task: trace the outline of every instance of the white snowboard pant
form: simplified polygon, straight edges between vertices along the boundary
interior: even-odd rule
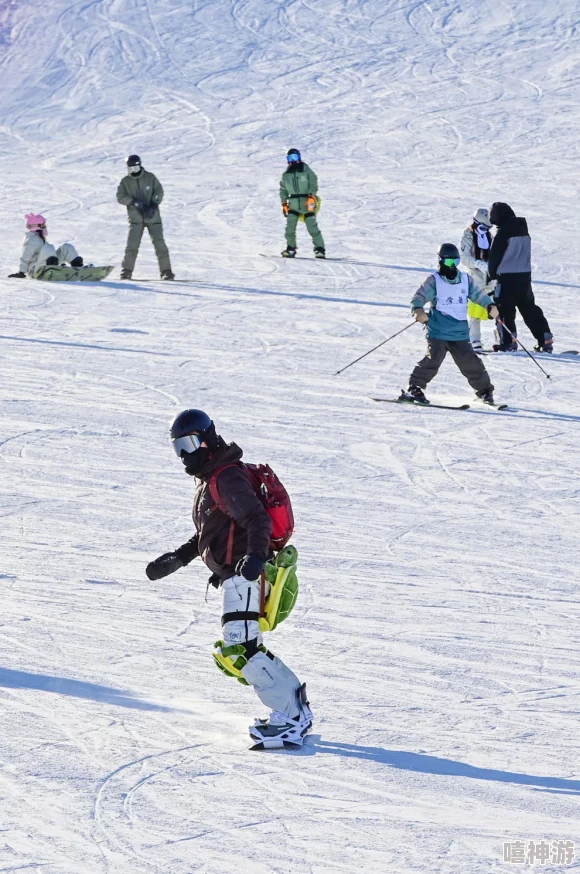
[[[293,718],[299,713],[298,692],[301,684],[296,676],[278,657],[258,651],[241,670],[242,677],[251,685],[263,704],[271,710],[282,712]],[[223,614],[249,611],[259,613],[260,607],[260,581],[249,581],[239,574],[223,582]],[[224,646],[253,642],[257,646],[263,642],[258,620],[248,619],[227,621],[223,627]]]
[[[71,243],[64,243],[56,249],[52,244],[45,242],[39,253],[35,268],[46,265],[46,260],[50,257],[57,257],[59,264],[69,263],[79,255],[76,249]]]
[[[473,344],[473,342],[481,343],[481,320],[476,318],[469,317],[469,326],[470,340]]]

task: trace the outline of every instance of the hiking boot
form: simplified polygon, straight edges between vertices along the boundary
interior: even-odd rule
[[[430,402],[426,397],[422,388],[415,385],[410,385],[407,391],[403,390],[399,400],[406,401],[412,401],[421,404],[429,404]]]
[[[162,280],[174,280],[175,278],[174,273],[169,269],[167,270],[162,271],[160,275]]]
[[[285,250],[282,251],[281,256],[287,258],[294,258],[296,254],[296,248],[291,247],[287,246]]]
[[[121,271],[120,278],[122,279],[126,279],[130,280],[132,277],[132,270],[131,270],[124,268]]]
[[[534,347],[535,351],[547,353],[553,353],[553,335],[550,333],[545,333],[543,342],[538,344]]]
[[[319,259],[324,259],[326,258],[325,249],[326,248],[320,247],[315,247],[314,250],[315,257]]]
[[[79,256],[75,257],[70,263],[73,268],[79,268],[85,265],[83,263],[83,258]]]
[[[486,404],[490,405],[494,405],[493,389],[489,389],[481,392],[477,392],[477,397],[481,400]]]

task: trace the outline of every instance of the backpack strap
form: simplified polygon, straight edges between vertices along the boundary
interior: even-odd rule
[[[226,515],[230,516],[220,496],[217,486],[217,480],[219,476],[224,470],[234,467],[240,468],[240,464],[234,462],[217,469],[212,474],[208,481],[209,488],[211,497],[214,502],[214,506],[210,512],[213,512],[216,508]],[[229,530],[226,552],[226,565],[231,565],[233,553],[235,526],[235,521],[232,519]]]

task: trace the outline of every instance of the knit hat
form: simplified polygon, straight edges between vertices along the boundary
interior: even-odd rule
[[[476,224],[482,224],[487,227],[491,227],[490,214],[488,209],[484,208],[478,208],[474,214],[473,219]]]

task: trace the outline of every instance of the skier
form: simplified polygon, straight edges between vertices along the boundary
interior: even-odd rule
[[[47,229],[45,216],[37,214],[26,214],[26,233],[24,238],[18,273],[9,274],[9,278],[24,278],[29,277],[34,278],[34,273],[37,269],[46,265],[60,265],[67,262],[73,267],[83,267],[83,260],[71,243],[65,243],[55,249],[53,245],[47,242]]]
[[[461,261],[469,275],[478,289],[484,290],[489,297],[493,296],[495,282],[487,282],[488,264],[492,240],[490,231],[491,223],[488,210],[480,207],[474,214],[472,224],[465,229],[460,243]],[[469,327],[470,339],[473,349],[479,353],[484,352],[481,340],[481,320],[488,320],[487,310],[470,300],[468,304]]]
[[[131,279],[144,231],[147,228],[153,244],[159,265],[161,280],[174,280],[174,274],[171,268],[169,253],[164,238],[159,206],[163,199],[163,189],[157,178],[142,167],[139,155],[130,155],[127,159],[128,174],[121,180],[117,190],[117,201],[127,207],[129,230],[125,252],[122,264],[121,279]]]
[[[235,443],[227,444],[216,432],[213,421],[202,410],[188,409],[179,414],[172,422],[170,432],[174,450],[184,465],[186,473],[200,480],[194,500],[193,519],[197,534],[176,550],[161,556],[147,566],[146,572],[149,579],[158,579],[176,571],[200,555],[212,573],[210,583],[223,588],[223,637],[216,661],[223,668],[225,662],[238,670],[224,672],[239,676],[252,687],[264,705],[272,710],[268,719],[258,719],[250,729],[251,738],[267,745],[284,746],[280,738],[300,745],[312,722],[312,714],[306,698],[306,688],[286,665],[263,646],[259,622],[261,594],[261,579],[270,551],[272,521],[253,488],[240,462],[243,452]],[[228,515],[220,510],[212,494],[212,474],[219,470],[215,484]]]
[[[399,400],[429,404],[423,390],[436,375],[447,353],[451,354],[455,362],[480,399],[489,405],[494,405],[493,388],[489,376],[481,360],[474,351],[470,342],[467,312],[468,299],[488,309],[489,318],[497,318],[498,311],[491,298],[483,290],[478,289],[471,277],[458,270],[460,258],[458,249],[454,244],[444,243],[439,247],[438,254],[439,267],[437,272],[432,273],[423,283],[411,300],[411,310],[417,321],[426,324],[428,350],[426,355],[417,365],[410,376],[408,392],[403,391]],[[429,313],[425,313],[424,306],[428,301],[431,305]]]
[[[497,327],[500,341],[496,351],[517,351],[515,315],[517,307],[530,331],[537,340],[536,351],[551,353],[553,349],[553,335],[542,310],[535,302],[531,281],[531,240],[525,218],[516,216],[512,208],[507,203],[495,202],[490,210],[490,222],[499,228],[493,240],[488,264],[489,279],[497,279],[495,298],[501,319],[505,324],[509,332],[498,323]]]
[[[317,223],[316,216],[319,206],[319,200],[316,196],[318,189],[318,180],[316,174],[302,159],[298,149],[291,148],[287,154],[288,169],[283,173],[280,182],[280,196],[283,213],[287,220],[285,233],[287,244],[286,249],[281,253],[283,257],[291,258],[295,257],[297,249],[296,240],[296,229],[298,221],[302,218],[313,241],[315,258],[325,259],[325,244]]]

